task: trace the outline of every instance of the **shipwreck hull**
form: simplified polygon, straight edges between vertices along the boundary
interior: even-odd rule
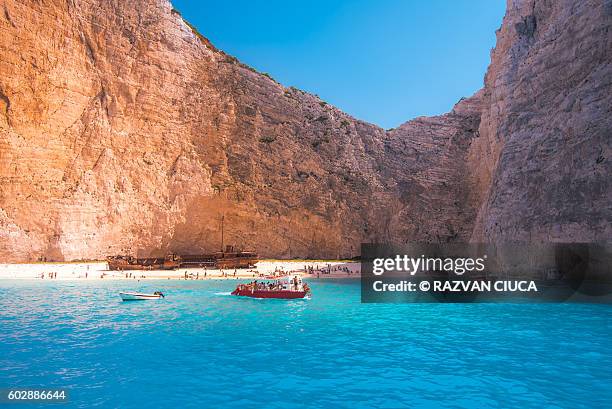
[[[109,269],[114,271],[137,270],[172,270],[178,268],[179,264],[177,262],[164,260],[155,259],[151,260],[138,260],[130,261],[122,259],[109,259],[107,261]]]
[[[107,258],[109,270],[171,270],[179,268],[200,268],[231,269],[239,269],[252,268],[259,260],[257,254],[253,252],[216,252],[218,253],[194,255],[170,255],[165,258],[136,258],[129,256],[112,256]]]

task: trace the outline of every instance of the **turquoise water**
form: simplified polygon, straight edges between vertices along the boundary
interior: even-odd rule
[[[155,407],[311,407],[390,408],[577,407],[612,407],[612,306],[577,304],[446,304],[360,305],[359,281],[344,280],[331,282],[311,281],[314,297],[307,301],[258,300],[229,297],[235,281],[150,281],[140,284],[119,281],[95,282],[0,281],[0,387],[61,387],[70,389],[70,403],[44,407],[140,407],[144,404]],[[166,300],[122,303],[116,293],[127,289],[165,291]]]

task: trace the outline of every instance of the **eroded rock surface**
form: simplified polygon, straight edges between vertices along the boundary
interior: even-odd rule
[[[509,0],[506,15],[497,36],[497,44],[486,76],[483,109],[479,133],[471,152],[472,175],[477,179],[478,190],[483,198],[473,236],[473,241],[541,241],[582,242],[612,241],[612,2],[606,0],[564,1]]]
[[[161,255],[170,252],[212,251],[220,248],[220,216],[225,215],[225,242],[253,248],[266,257],[348,257],[357,255],[362,241],[426,241],[531,239],[582,240],[610,238],[610,158],[610,8],[605,2],[559,3],[510,2],[482,92],[459,102],[450,113],[434,118],[417,118],[390,132],[355,119],[310,94],[281,85],[214,48],[206,39],[193,30],[166,0],[110,1],[38,1],[0,1],[0,257],[2,261],[99,259],[111,254]]]

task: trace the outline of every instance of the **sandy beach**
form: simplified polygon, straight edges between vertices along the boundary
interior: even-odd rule
[[[196,268],[169,270],[156,270],[110,271],[106,262],[94,262],[44,263],[0,264],[0,279],[87,280],[131,280],[164,279],[200,280],[209,279],[241,279],[279,276],[290,273],[299,274],[304,277],[319,278],[334,278],[359,277],[360,263],[351,261],[274,260],[261,260],[253,269],[224,270],[214,269]]]

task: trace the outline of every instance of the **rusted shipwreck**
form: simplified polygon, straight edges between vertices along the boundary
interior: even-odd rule
[[[181,268],[198,268],[233,269],[252,268],[259,260],[257,253],[250,251],[237,250],[234,246],[226,245],[223,251],[205,254],[187,254],[183,255],[175,254],[170,254],[165,257],[157,258],[154,257],[142,258],[120,255],[107,257],[108,266],[110,270],[171,270]]]

